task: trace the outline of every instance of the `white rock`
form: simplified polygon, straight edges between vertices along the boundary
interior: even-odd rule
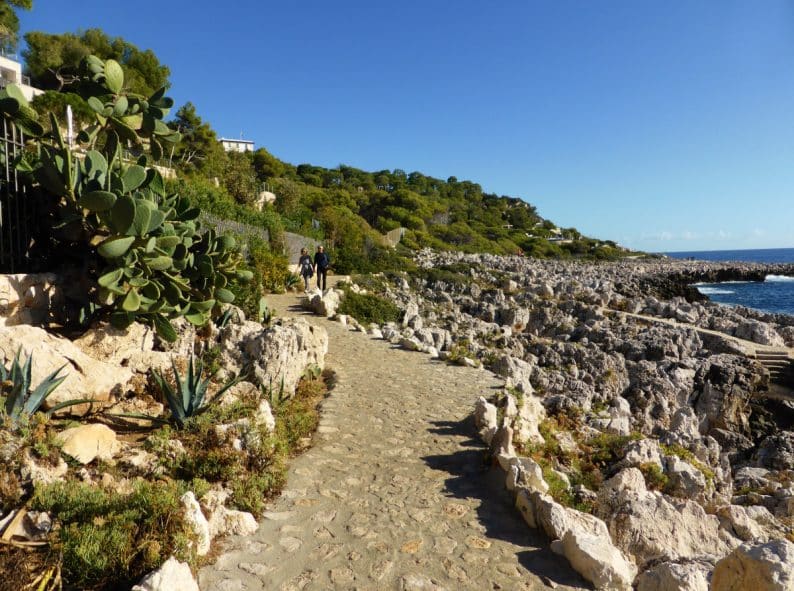
[[[56,336],[33,326],[20,325],[8,327],[0,327],[0,355],[8,361],[12,360],[21,346],[25,356],[33,353],[32,374],[32,386],[37,386],[44,378],[58,369],[65,366],[61,375],[67,378],[51,393],[44,403],[45,409],[67,400],[88,399],[104,402],[108,401],[113,394],[122,393],[132,376],[132,372],[127,368],[97,360],[87,355],[77,346],[67,339]],[[79,407],[71,407],[74,412]],[[89,405],[84,405],[86,411]]]
[[[530,497],[533,504],[536,521],[551,539],[562,539],[566,532],[570,530],[576,530],[590,534],[598,538],[609,539],[609,534],[606,524],[595,516],[566,507],[555,501],[551,496],[540,493],[532,493]]]
[[[723,556],[740,542],[719,527],[719,521],[715,516],[707,514],[697,502],[667,497],[658,492],[646,490],[642,475],[637,468],[628,468],[603,484],[598,494],[597,514],[606,521],[615,544],[627,554],[633,556],[639,565],[655,559],[676,560],[682,558],[691,558],[704,555]]]
[[[490,444],[497,429],[497,410],[496,406],[487,402],[484,397],[480,397],[476,402],[474,416],[475,424],[481,436],[486,444]]]
[[[684,563],[664,562],[656,565],[640,574],[637,578],[637,591],[709,591],[709,576],[713,567],[707,563],[693,561]]]
[[[93,327],[73,342],[89,356],[109,363],[120,364],[129,360],[134,354],[153,351],[154,342],[154,330],[140,323],[134,323],[125,329],[118,329],[108,324]]]
[[[260,401],[254,416],[254,422],[257,424],[264,425],[268,431],[272,433],[275,429],[276,422],[272,412],[271,406],[267,400],[263,399]]]
[[[306,367],[313,366],[324,367],[324,361],[328,348],[328,334],[324,328],[312,325],[302,318],[282,319],[280,324],[274,325],[247,339],[243,345],[244,363],[251,367],[253,381],[262,386],[280,389],[283,380],[284,392],[288,395],[294,394],[295,388],[302,377]]]
[[[186,521],[192,529],[197,539],[197,545],[196,550],[198,556],[204,556],[210,551],[211,539],[209,523],[204,515],[194,494],[192,491],[189,491],[180,498],[185,514]]]
[[[519,486],[526,489],[530,492],[537,492],[546,493],[549,488],[543,477],[542,469],[539,464],[530,458],[521,457],[517,457],[512,459],[510,464],[511,470],[515,469],[515,486]]]
[[[147,575],[140,581],[138,585],[133,586],[132,591],[199,591],[198,585],[193,576],[188,564],[177,561],[175,557],[170,557],[160,568]]]
[[[120,449],[115,432],[104,424],[89,424],[67,429],[57,435],[57,439],[62,445],[62,451],[82,464],[88,464],[95,459],[110,460]]]
[[[794,545],[784,538],[761,544],[744,543],[717,563],[713,574],[712,591],[790,591],[794,589]]]
[[[250,535],[254,533],[258,530],[258,523],[252,514],[246,512],[219,507],[211,515],[209,521],[210,533],[213,538],[219,535]]]
[[[530,492],[526,489],[519,488],[517,491],[515,505],[529,527],[534,529],[538,527],[538,524],[535,516],[534,507]]]
[[[544,420],[546,415],[545,408],[535,396],[529,394],[524,396],[517,415],[513,424],[515,431],[517,441],[524,443],[543,443],[544,440],[538,429],[540,423]]]
[[[774,537],[784,537],[785,533],[779,526],[776,520],[766,507],[757,505],[753,506],[746,506],[729,505],[718,508],[717,515],[720,520],[721,527],[733,535],[746,542],[765,542]]]
[[[552,549],[565,556],[573,568],[586,579],[592,582],[598,591],[631,591],[634,578],[638,570],[611,542],[608,535],[603,536],[596,536],[575,528],[567,531],[560,542],[556,542],[552,545]]]

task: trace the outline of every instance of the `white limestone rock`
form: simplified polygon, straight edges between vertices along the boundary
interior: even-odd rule
[[[598,494],[597,515],[607,523],[614,543],[641,566],[654,559],[671,560],[696,557],[704,555],[723,556],[739,544],[738,540],[720,528],[718,519],[712,515],[708,515],[700,505],[692,501],[667,497],[659,492],[647,490],[641,472],[635,468],[627,468],[603,484]]]
[[[20,274],[0,275],[0,327],[7,326],[41,324],[45,322],[51,309],[63,300],[63,295],[58,283],[58,279],[56,275],[49,273],[41,274]]]
[[[566,532],[573,529],[587,533],[598,538],[609,539],[609,534],[606,524],[600,519],[592,515],[566,507],[555,501],[551,496],[537,492],[530,495],[534,509],[535,519],[538,524],[552,540],[562,539]]]
[[[528,394],[523,397],[517,415],[514,420],[513,425],[517,441],[522,443],[539,444],[545,442],[538,429],[541,422],[545,419],[546,415],[545,407],[541,403],[535,396]]]
[[[158,569],[147,575],[136,585],[132,587],[132,591],[199,591],[199,587],[192,574],[189,565],[178,561],[172,556]]]
[[[62,445],[62,451],[82,464],[87,464],[96,459],[105,460],[111,459],[121,448],[114,431],[103,424],[87,424],[65,430],[57,435],[57,439]]]
[[[195,495],[192,491],[188,491],[180,498],[188,525],[191,527],[196,537],[197,542],[196,551],[198,556],[204,556],[209,552],[211,544],[210,526],[200,507]]]
[[[213,538],[219,535],[250,535],[254,533],[258,530],[258,523],[252,514],[243,511],[233,510],[221,506],[211,513],[209,520],[210,533]]]
[[[491,404],[483,397],[479,397],[475,405],[475,409],[474,416],[475,424],[483,440],[489,446],[497,429],[497,409],[495,405]]]
[[[637,591],[709,591],[709,578],[714,566],[709,563],[698,561],[686,561],[681,563],[671,562],[662,562],[643,572],[637,578]]]
[[[552,550],[564,556],[570,563],[573,568],[586,579],[592,582],[596,590],[603,591],[631,591],[633,581],[638,570],[611,542],[608,535],[602,536],[596,536],[581,530],[574,528],[565,532],[562,540],[556,541],[552,544]]]
[[[712,591],[794,591],[794,544],[783,538],[761,544],[744,543],[716,564],[712,580]]]

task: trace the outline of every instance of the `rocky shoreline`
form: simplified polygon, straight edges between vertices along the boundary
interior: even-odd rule
[[[788,351],[794,344],[794,318],[723,306],[704,300],[691,283],[731,280],[762,280],[767,274],[794,275],[794,266],[692,262],[664,260],[593,264],[423,251],[415,258],[420,271],[411,277],[399,274],[360,280],[360,288],[378,292],[406,310],[402,322],[360,329],[453,363],[484,366],[505,378],[507,390],[479,403],[474,416],[493,456],[507,472],[506,480],[528,525],[544,530],[552,541],[552,549],[566,556],[574,567],[600,589],[771,589],[785,589],[794,582],[794,431],[790,431],[794,405],[780,379],[756,359],[756,349]],[[326,315],[333,315],[338,294],[307,302]],[[772,389],[784,397],[769,401]]]

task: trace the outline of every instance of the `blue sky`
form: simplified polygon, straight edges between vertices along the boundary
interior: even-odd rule
[[[68,11],[61,0],[34,0],[34,10],[21,14],[22,31],[62,32],[97,27],[155,52],[172,70],[172,94],[178,105],[190,100],[221,136],[249,138],[286,161],[333,167],[342,163],[368,170],[401,168],[443,178],[453,175],[480,183],[486,191],[520,197],[537,206],[543,216],[588,234],[651,251],[780,247],[794,247],[794,4],[786,0],[669,2],[536,0],[469,1],[405,0],[398,3],[313,0],[298,2],[174,0],[167,2],[105,2],[82,0]]]

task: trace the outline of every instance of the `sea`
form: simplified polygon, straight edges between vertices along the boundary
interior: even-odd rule
[[[739,305],[765,312],[794,315],[794,277],[778,275],[767,275],[763,282],[732,282],[696,284],[697,289],[711,300],[718,303],[731,306]],[[770,263],[794,263],[794,248],[779,249],[732,250],[714,251],[676,252],[664,253],[673,258],[712,261],[732,261]]]

